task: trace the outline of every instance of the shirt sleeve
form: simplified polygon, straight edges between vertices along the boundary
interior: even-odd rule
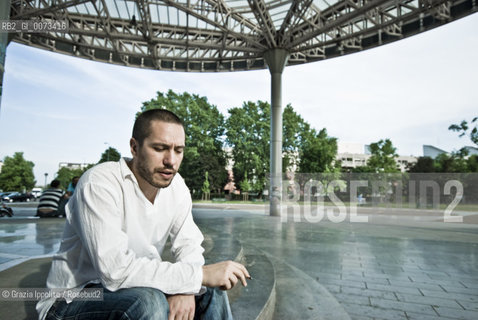
[[[182,214],[178,215],[174,222],[170,232],[171,244],[171,250],[176,262],[183,262],[201,266],[205,263],[203,255],[204,250],[201,245],[204,239],[201,232],[195,223],[192,216],[192,202],[188,191],[187,198],[183,201]]]
[[[202,280],[202,268],[194,253],[194,259],[180,259],[176,263],[164,262],[159,258],[139,257],[128,246],[128,235],[122,230],[123,220],[123,213],[119,206],[114,204],[122,203],[122,196],[106,185],[87,183],[76,189],[74,203],[72,207],[72,212],[68,218],[81,239],[100,281],[108,290],[115,291],[122,288],[139,287],[151,287],[156,288],[167,294],[195,294],[200,291]],[[183,227],[189,226],[190,222],[185,223]],[[185,236],[179,236],[178,240]]]

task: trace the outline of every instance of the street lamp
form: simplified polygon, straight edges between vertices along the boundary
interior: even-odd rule
[[[48,173],[44,173],[45,177],[45,184],[44,185],[46,189],[47,186],[47,181]]]

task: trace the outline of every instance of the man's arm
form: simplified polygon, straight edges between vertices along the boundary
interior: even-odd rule
[[[183,209],[184,211],[177,220],[171,231],[172,247],[172,251],[176,261],[181,261],[195,263],[202,265],[203,275],[202,285],[209,287],[219,287],[224,290],[229,290],[240,280],[243,285],[247,286],[246,278],[251,278],[246,268],[241,263],[230,261],[225,261],[208,265],[204,265],[204,259],[202,254],[203,249],[200,245],[203,240],[202,234],[197,226],[194,222],[192,216],[192,202],[189,195],[183,202]]]
[[[204,250],[201,245],[204,239],[202,232],[200,230],[195,223],[192,216],[192,201],[188,192],[178,205],[176,212],[177,216],[170,231],[171,243],[171,250],[176,262],[185,262],[200,266],[204,265],[204,259],[203,254]]]

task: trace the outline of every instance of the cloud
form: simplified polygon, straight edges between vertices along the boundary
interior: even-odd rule
[[[12,103],[8,100],[3,102],[9,107],[7,112],[16,113],[20,113],[23,115],[18,115],[19,117],[23,117],[26,115],[30,117],[48,119],[58,120],[65,121],[80,121],[86,118],[83,116],[70,114],[69,113],[46,112],[40,108],[34,108],[36,109],[21,106],[14,103]]]
[[[299,114],[316,129],[327,128],[329,134],[343,141],[353,141],[365,144],[389,137],[402,154],[421,154],[422,144],[434,144],[447,150],[455,149],[470,143],[447,130],[449,124],[476,116],[476,102],[478,98],[476,83],[478,40],[478,15],[472,15],[440,28],[384,46],[350,55],[314,63],[286,68],[283,77],[283,105],[290,103]],[[142,103],[155,97],[157,91],[189,92],[205,96],[226,116],[229,108],[241,106],[244,101],[270,100],[270,75],[268,70],[227,73],[189,73],[158,71],[123,67],[90,61],[12,43],[8,47],[2,106],[0,134],[9,144],[2,143],[2,156],[21,148],[43,162],[35,169],[42,174],[44,170],[56,170],[59,161],[83,162],[97,159],[105,148],[104,141],[129,155],[127,144],[135,112],[139,111]],[[50,140],[53,127],[57,141],[54,146]],[[50,163],[50,169],[46,169],[46,163]]]

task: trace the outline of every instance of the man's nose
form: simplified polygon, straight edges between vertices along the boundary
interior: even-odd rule
[[[164,165],[168,165],[174,167],[178,159],[177,155],[175,154],[174,150],[170,150],[166,152],[164,157],[163,160]]]

